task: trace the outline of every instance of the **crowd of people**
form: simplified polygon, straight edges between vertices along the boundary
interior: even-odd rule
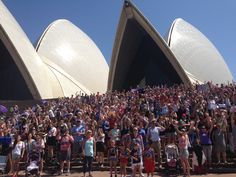
[[[92,177],[92,164],[95,159],[102,168],[104,164],[104,158],[108,160],[110,167],[110,176],[114,175],[117,176],[117,165],[120,164],[120,173],[122,177],[127,175],[126,169],[127,165],[131,164],[133,177],[137,173],[144,177],[143,168],[148,176],[153,176],[153,173],[156,168],[163,170],[165,145],[172,144],[178,146],[178,154],[184,174],[190,177],[190,166],[189,154],[196,153],[198,167],[206,166],[212,168],[212,161],[218,165],[227,164],[227,157],[226,150],[229,149],[232,153],[236,153],[236,93],[234,84],[222,85],[214,85],[210,83],[189,87],[182,85],[175,85],[171,87],[162,86],[139,88],[119,92],[115,91],[104,94],[95,94],[87,95],[81,94],[72,96],[69,98],[60,98],[53,100],[43,100],[41,104],[21,109],[16,105],[10,108],[7,113],[0,113],[0,133],[1,155],[8,156],[8,162],[9,173],[18,176],[19,161],[26,161],[32,152],[40,152],[39,167],[41,173],[44,169],[43,167],[44,161],[52,162],[56,159],[59,161],[60,167],[59,175],[65,172],[68,176],[70,172],[70,161],[73,159],[83,162],[83,169],[84,177],[87,171]],[[8,137],[12,141],[5,141]],[[213,153],[217,156],[213,158]],[[64,166],[66,162],[66,171]]]

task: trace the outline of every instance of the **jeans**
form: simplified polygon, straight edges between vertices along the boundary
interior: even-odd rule
[[[93,157],[89,156],[85,156],[84,160],[83,169],[83,173],[89,172],[90,174],[91,171],[93,159]]]

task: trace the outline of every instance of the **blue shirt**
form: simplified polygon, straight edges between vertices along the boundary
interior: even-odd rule
[[[72,128],[71,132],[73,136],[75,142],[79,142],[83,141],[85,132],[85,127],[82,125],[78,125],[80,126],[76,126]]]
[[[93,148],[94,144],[93,138],[91,138],[85,141],[85,156],[88,156],[93,157],[94,156],[94,152]]]

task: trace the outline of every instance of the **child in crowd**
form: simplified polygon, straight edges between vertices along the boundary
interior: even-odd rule
[[[153,175],[155,168],[155,156],[154,149],[152,147],[152,143],[151,139],[148,143],[146,149],[145,147],[144,156],[144,160],[145,170],[147,174],[147,177],[149,177],[149,173],[151,177],[153,177]]]
[[[118,147],[117,149],[115,140],[111,140],[110,145],[110,147],[108,151],[108,158],[110,166],[110,176],[112,177],[113,167],[115,172],[115,177],[117,177],[117,169],[116,167],[118,159]]]
[[[139,144],[135,142],[134,145],[134,146],[131,152],[132,169],[133,170],[132,175],[132,177],[135,177],[136,175],[136,171],[139,171],[139,175],[141,176],[141,169],[140,171],[141,167],[140,169],[141,163],[141,158],[139,153],[140,149],[140,145]]]
[[[121,177],[124,177],[122,176],[126,177],[126,169],[128,162],[129,155],[131,151],[130,150],[126,145],[121,145],[120,148],[120,168],[121,172],[119,173],[121,173]]]

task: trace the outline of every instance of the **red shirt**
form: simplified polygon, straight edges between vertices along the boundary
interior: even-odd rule
[[[73,137],[69,135],[66,135],[62,137],[60,141],[60,150],[62,151],[66,151],[70,149],[71,147],[71,143],[75,142],[74,141]]]

